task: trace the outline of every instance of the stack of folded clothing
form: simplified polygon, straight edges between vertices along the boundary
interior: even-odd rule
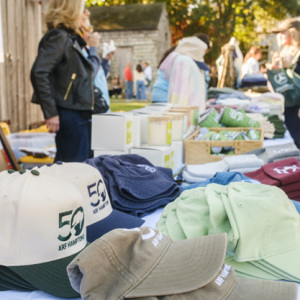
[[[189,239],[201,236],[211,235],[226,232],[228,237],[225,263],[233,266],[238,276],[243,277],[276,280],[300,281],[300,217],[295,207],[283,191],[276,187],[267,185],[242,182],[234,182],[225,186],[213,183],[206,186],[184,191],[176,200],[165,207],[159,220],[156,225],[156,229],[175,240]]]
[[[280,144],[281,145],[268,146],[261,148],[255,149],[248,152],[245,154],[254,154],[259,158],[263,160],[265,164],[285,159],[290,158],[296,158],[299,162],[300,160],[300,151],[296,146],[294,142],[288,142],[290,143]]]
[[[247,113],[246,115],[251,118],[259,122],[260,126],[264,133],[264,138],[268,138],[270,139],[274,138],[275,130],[275,126],[272,122],[268,120],[268,117],[260,113]]]
[[[251,182],[258,183],[257,181],[247,177],[241,173],[239,172],[217,172],[214,176],[210,178],[203,181],[191,183],[182,183],[182,189],[183,191],[199,187],[205,187],[209,184],[212,183],[216,183],[222,185],[227,185],[232,182]],[[299,204],[299,210],[300,208],[300,202]],[[297,205],[297,209],[298,211],[298,207]],[[295,203],[298,204],[298,202]]]
[[[254,171],[260,168],[261,168],[264,163],[263,160],[259,159],[256,155],[247,155],[241,154],[243,155],[239,155],[224,157],[225,164],[226,162],[228,166],[228,170],[231,172],[237,172],[244,173]]]
[[[241,88],[247,88],[257,86],[267,86],[267,80],[264,76],[263,74],[259,73],[257,74],[248,74],[244,76],[241,82]]]
[[[274,124],[275,130],[273,138],[283,138],[286,131],[283,120],[277,115],[269,115],[267,120],[273,124]]]
[[[257,180],[262,183],[279,187],[281,189],[286,193],[289,198],[295,200],[300,201],[300,162],[295,158],[289,158],[266,164],[256,171],[252,172],[245,173],[245,176]]]
[[[203,181],[213,177],[217,172],[237,172],[242,173],[254,171],[260,169],[264,162],[255,155],[254,154],[250,155],[250,154],[245,155],[241,155],[229,156],[219,161],[204,164],[196,165],[187,165],[185,169],[183,170],[182,175],[186,182],[190,182],[190,183]]]
[[[118,155],[114,156],[104,155],[89,159],[83,162],[95,166],[102,175],[110,197],[113,208],[137,216],[143,216],[148,214],[174,200],[182,191],[181,187],[177,185],[173,178],[172,170],[168,168],[158,167],[153,166],[149,161],[141,156],[133,154],[126,154],[124,155]]]
[[[216,97],[220,94],[228,94],[236,92],[238,90],[231,88],[227,87],[221,88],[210,87],[208,90],[208,93],[207,98],[209,99],[213,99],[218,98]]]

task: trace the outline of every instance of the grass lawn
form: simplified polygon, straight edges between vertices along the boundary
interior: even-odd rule
[[[150,104],[150,102],[136,101],[134,101],[126,102],[126,99],[122,99],[110,98],[110,108],[112,112],[119,112],[128,111],[141,108],[145,106]]]

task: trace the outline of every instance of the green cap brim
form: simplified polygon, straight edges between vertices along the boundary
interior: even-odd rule
[[[66,298],[77,298],[81,296],[71,287],[67,272],[67,265],[80,253],[77,253],[70,256],[57,260],[49,262],[38,264],[22,266],[11,266],[8,268],[32,285],[38,290],[40,290],[57,297]]]
[[[0,290],[3,291],[11,290],[20,291],[33,291],[38,289],[36,288],[21,277],[15,273],[8,267],[4,266],[0,266]]]

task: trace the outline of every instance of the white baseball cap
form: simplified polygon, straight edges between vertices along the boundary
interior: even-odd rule
[[[116,210],[112,208],[108,192],[101,174],[95,167],[84,163],[68,162],[56,162],[55,164],[42,166],[43,167],[33,169],[46,174],[51,175],[61,180],[67,181],[75,185],[81,192],[85,201],[85,205],[87,233],[87,241],[91,243],[96,239],[100,237],[104,234],[113,229],[120,228],[132,228],[139,227],[145,222],[141,218]]]
[[[77,293],[71,287],[67,276],[66,267],[71,260],[87,245],[86,233],[84,200],[80,191],[75,185],[58,179],[46,174],[41,174],[36,170],[28,170],[23,173],[16,172],[12,174],[6,171],[0,172],[0,234],[2,238],[0,245],[0,265],[6,266],[16,274],[28,282],[37,289],[42,290],[57,297],[78,297]]]

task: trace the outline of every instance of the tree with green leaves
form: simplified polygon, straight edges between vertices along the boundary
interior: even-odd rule
[[[297,0],[198,0],[184,0],[180,1],[168,0],[91,0],[86,1],[88,7],[92,5],[119,5],[139,3],[140,4],[145,4],[165,1],[170,21],[170,27],[172,34],[172,43],[175,44],[180,39],[185,36],[190,36],[202,32],[210,36],[213,42],[213,50],[208,54],[207,61],[214,61],[220,53],[221,46],[228,42],[234,35],[241,43],[241,49],[248,49],[259,40],[259,36],[258,31],[265,34],[279,20],[289,17],[300,15],[300,6]]]

